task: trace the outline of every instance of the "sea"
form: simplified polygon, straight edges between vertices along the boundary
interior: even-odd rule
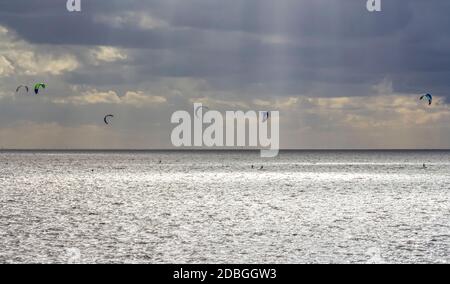
[[[226,264],[245,263],[253,264],[318,263],[450,263],[450,151],[283,151],[275,159],[262,159],[257,151],[1,151],[0,156],[0,263],[186,263],[193,264],[216,263]]]

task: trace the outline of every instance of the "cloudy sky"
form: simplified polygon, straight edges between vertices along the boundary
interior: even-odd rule
[[[384,0],[382,13],[368,13],[365,0],[102,0],[82,0],[82,13],[68,13],[65,0],[0,0],[0,147],[5,148],[127,148],[151,149],[170,147],[171,115],[176,110],[192,110],[192,102],[202,102],[213,110],[280,110],[281,135],[280,142],[283,148],[450,148],[450,0]],[[39,96],[14,92],[18,85],[32,85],[37,82],[45,82],[49,87]],[[431,108],[417,98],[424,93],[435,94],[435,103]],[[104,126],[103,116],[111,112],[116,116],[111,126]]]

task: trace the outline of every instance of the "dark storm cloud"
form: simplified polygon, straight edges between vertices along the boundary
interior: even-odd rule
[[[83,13],[67,14],[64,3],[58,4],[51,0],[35,1],[18,0],[0,3],[1,22],[15,29],[24,37],[32,42],[43,43],[74,44],[105,44],[153,48],[155,44],[169,40],[173,47],[197,41],[196,34],[187,32],[182,33],[175,29],[150,31],[112,27],[95,22],[95,17],[100,14],[107,15],[113,18],[114,14],[128,11],[145,13],[168,22],[173,27],[187,27],[202,30],[218,30],[247,32],[263,34],[277,34],[295,37],[308,36],[334,38],[380,36],[393,33],[405,27],[411,21],[411,14],[408,5],[395,5],[392,0],[385,3],[385,12],[376,16],[368,14],[362,0],[331,1],[325,0],[281,0],[277,1],[267,0],[244,0],[230,1],[212,0],[120,1],[103,1],[97,0],[83,1]]]
[[[13,147],[83,145],[90,147],[151,147],[155,145],[170,146],[170,114],[179,109],[192,110],[192,100],[202,98],[221,109],[238,107],[251,108],[273,106],[283,112],[281,138],[283,146],[298,147],[367,147],[371,145],[411,145],[416,139],[406,139],[399,134],[388,138],[385,133],[403,133],[398,129],[411,128],[410,137],[420,136],[423,142],[432,135],[421,132],[425,125],[441,136],[449,132],[438,127],[448,124],[448,106],[442,103],[441,96],[450,97],[450,17],[450,0],[383,0],[383,12],[369,14],[364,0],[82,0],[82,13],[66,12],[66,0],[1,0],[0,5],[0,126],[1,146]],[[31,84],[38,80],[48,83],[48,88],[39,96],[21,96],[13,93],[18,84]],[[415,95],[426,92],[436,94],[436,107],[424,110]],[[104,128],[103,121],[104,113],[115,113],[114,127]],[[432,147],[448,147],[448,139],[440,139],[442,143],[428,145]],[[47,137],[55,131],[59,133],[57,143]],[[152,97],[164,98],[163,102],[153,104]],[[376,133],[381,140],[369,141],[372,133]],[[106,51],[99,46],[116,47]],[[397,106],[392,107],[392,95]],[[107,144],[118,139],[118,144]]]
[[[198,0],[190,1],[170,0],[163,2],[167,5],[173,4],[177,6],[171,22],[180,26],[243,31],[261,33],[272,33],[299,36],[305,35],[310,36],[343,37],[372,36],[387,34],[394,32],[407,24],[411,17],[409,9],[398,9],[392,1],[386,1],[385,12],[377,17],[367,15],[363,1],[359,0],[336,1],[320,0],[308,1],[286,0],[275,1],[267,0],[254,0],[236,1],[232,4],[228,1],[220,1]],[[381,20],[384,25],[377,25]]]
[[[449,45],[450,32],[447,28],[450,23],[447,15],[450,5],[447,1],[383,1],[383,12],[371,14],[365,10],[365,0],[346,0],[340,1],[318,0],[237,0],[233,1],[213,0],[121,0],[105,1],[97,0],[83,1],[83,13],[68,13],[65,9],[65,1],[44,0],[40,1],[15,0],[0,2],[0,23],[12,29],[21,37],[35,44],[95,46],[102,45],[140,49],[134,51],[134,61],[120,63],[103,72],[95,68],[85,68],[64,76],[72,84],[100,85],[117,84],[135,84],[149,80],[153,77],[190,77],[208,80],[215,87],[236,91],[253,88],[259,92],[270,90],[278,95],[307,91],[306,85],[315,84],[342,85],[336,92],[319,94],[323,96],[362,95],[351,90],[361,90],[387,77],[394,81],[394,88],[399,91],[420,92],[427,88],[444,95],[450,84],[446,79],[450,74],[450,50],[442,47]],[[113,24],[115,17],[132,17],[141,13],[168,24],[146,29],[132,21],[124,21],[117,25]],[[128,68],[124,75],[124,63]],[[99,21],[99,17],[110,21]]]

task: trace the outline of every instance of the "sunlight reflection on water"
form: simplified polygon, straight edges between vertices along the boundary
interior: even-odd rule
[[[448,186],[450,178],[450,152],[283,152],[279,158],[271,160],[261,160],[256,152],[170,152],[100,153],[0,153],[0,204],[0,262],[118,263],[167,263],[178,262],[201,263],[217,262],[224,263],[371,263],[450,262],[450,196]],[[251,169],[251,164],[258,168],[264,164],[264,170]],[[428,166],[427,171],[421,168],[424,161]]]

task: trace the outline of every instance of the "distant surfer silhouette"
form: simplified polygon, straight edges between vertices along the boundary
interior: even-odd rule
[[[427,167],[425,163],[423,165],[423,169],[427,169]]]

